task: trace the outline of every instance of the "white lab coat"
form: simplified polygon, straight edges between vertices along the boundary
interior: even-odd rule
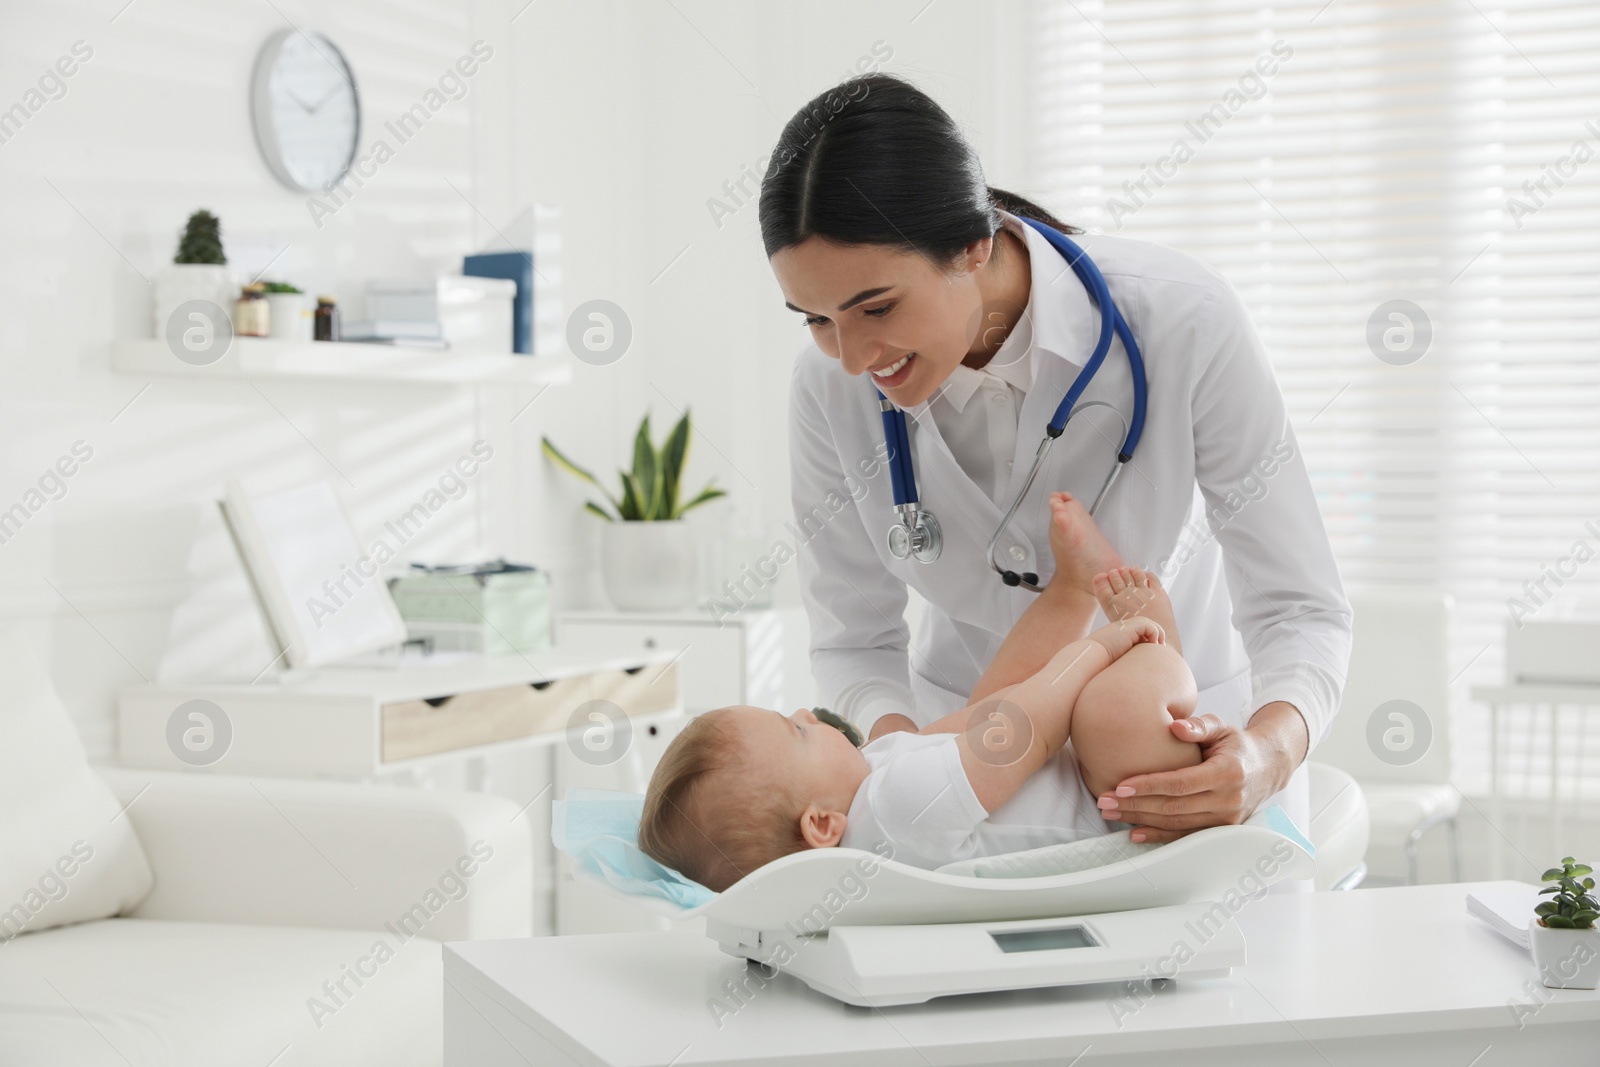
[[[1185,655],[1200,689],[1198,710],[1240,726],[1257,708],[1281,699],[1301,710],[1314,746],[1326,733],[1339,701],[1351,646],[1351,614],[1280,390],[1247,312],[1223,276],[1193,258],[1152,242],[1088,234],[1073,237],[1096,262],[1144,354],[1149,396],[1146,426],[1135,455],[1096,514],[1096,522],[1125,561],[1157,571],[1171,596]],[[791,490],[802,594],[809,618],[812,668],[824,703],[867,733],[880,715],[900,711],[922,725],[958,709],[1035,593],[1004,585],[985,559],[986,544],[1004,513],[961,469],[942,440],[925,402],[907,412],[919,499],[943,526],[944,551],[932,565],[892,557],[885,536],[895,516],[880,413],[869,377],[847,375],[837,362],[809,344],[794,365],[790,414]],[[1007,504],[1022,484],[1044,428],[1099,336],[1099,317],[1084,287],[1045,238],[1026,227],[1032,272],[1033,376],[1022,409]],[[1121,424],[1102,409],[1088,409],[1058,440],[996,553],[1003,566],[1051,577],[1046,494],[1059,488],[1092,501],[1121,443]],[[1125,418],[1131,410],[1131,374],[1120,340],[1116,341],[1082,399],[1112,401]],[[1275,799],[1302,828],[1310,825],[1304,767]],[[904,620],[908,585],[929,603],[913,636]]]

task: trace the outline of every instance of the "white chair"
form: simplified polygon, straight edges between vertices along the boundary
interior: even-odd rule
[[[1462,797],[1451,783],[1449,722],[1448,665],[1450,600],[1443,595],[1418,590],[1351,591],[1350,598],[1354,614],[1354,646],[1341,706],[1328,737],[1314,750],[1316,759],[1351,774],[1364,793],[1371,820],[1371,844],[1399,846],[1404,852],[1407,884],[1417,883],[1417,845],[1428,831],[1441,824],[1449,828],[1453,880],[1461,881],[1461,862],[1457,824]]]
[[[268,780],[99,768],[134,827],[156,881],[148,896],[126,915],[23,933],[0,944],[0,1062],[12,1067],[125,1062],[136,1067],[208,1067],[223,1063],[437,1067],[442,1059],[442,941],[529,936],[532,924],[532,840],[528,821],[513,801],[488,795],[308,781]]]
[[[1311,761],[1308,766],[1312,815],[1309,836],[1316,850],[1316,867],[1315,888],[1319,891],[1355,889],[1364,880],[1367,870],[1365,859],[1370,832],[1368,807],[1361,787],[1350,775],[1325,763]]]

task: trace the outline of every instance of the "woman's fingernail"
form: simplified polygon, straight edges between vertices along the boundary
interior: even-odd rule
[[[1109,809],[1117,807],[1117,801],[1111,797],[1100,797],[1097,802],[1098,806],[1102,809]]]
[[[1129,797],[1134,796],[1136,791],[1133,787],[1124,785],[1117,788],[1116,792],[1116,796],[1121,797]]]
[[[1121,821],[1119,811],[1115,809],[1102,811],[1102,816],[1108,821]]]
[[[1143,843],[1145,840],[1145,836],[1143,833],[1135,832],[1130,835],[1130,840],[1135,843]]]

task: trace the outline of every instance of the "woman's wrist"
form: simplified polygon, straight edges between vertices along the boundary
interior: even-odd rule
[[[1259,708],[1246,724],[1246,731],[1264,744],[1268,758],[1266,770],[1274,787],[1265,795],[1270,795],[1286,787],[1291,777],[1304,761],[1309,751],[1309,734],[1304,718],[1295,706],[1285,701],[1275,701]]]

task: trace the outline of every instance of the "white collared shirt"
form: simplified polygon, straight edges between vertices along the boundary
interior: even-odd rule
[[[1137,450],[1094,518],[1126,563],[1156,570],[1171,596],[1185,655],[1200,689],[1198,709],[1241,727],[1254,711],[1273,701],[1288,701],[1304,716],[1313,747],[1325,735],[1341,696],[1351,645],[1351,614],[1305,466],[1272,367],[1243,305],[1222,275],[1196,259],[1164,246],[1123,237],[1085,234],[1073,238],[1096,263],[1143,353],[1148,383],[1147,423]],[[931,564],[893,558],[886,546],[887,529],[896,521],[880,413],[873,385],[809,344],[793,365],[790,419],[791,496],[801,592],[810,626],[812,668],[824,703],[867,733],[880,715],[897,711],[924,725],[960,706],[1035,593],[1003,585],[985,557],[987,544],[1030,465],[1044,427],[1091,352],[1101,327],[1098,312],[1073,271],[1044,236],[1025,227],[1030,266],[1031,378],[1025,390],[1005,381],[1022,406],[1013,450],[975,461],[968,448],[994,427],[967,435],[971,398],[947,420],[943,396],[906,410],[919,501],[943,527],[943,554]],[[1051,577],[1046,495],[1058,489],[1092,500],[1116,458],[1116,432],[1079,416],[1055,443],[1034,486],[996,548],[1004,567]],[[1128,359],[1117,340],[1082,397],[1131,412],[1132,381]],[[1280,802],[1303,827],[1307,806],[1304,768]],[[928,603],[913,634],[905,619],[909,586]],[[1010,482],[998,497],[992,491],[1008,459]]]
[[[1030,319],[1033,301],[1030,294],[1028,305],[989,363],[979,370],[958,364],[934,396],[927,409],[959,465],[996,503],[1006,496],[1014,465],[1019,415],[1032,379],[1033,330]],[[1003,226],[1024,239],[1021,223],[1007,216]]]

